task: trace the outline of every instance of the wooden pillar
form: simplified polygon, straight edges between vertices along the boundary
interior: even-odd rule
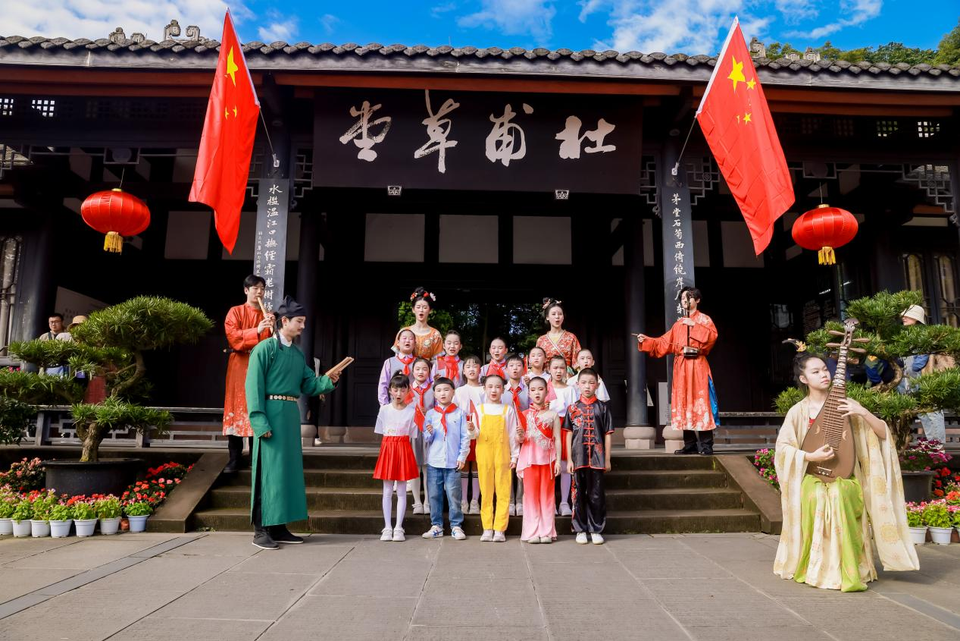
[[[300,216],[300,231],[299,254],[297,269],[297,289],[296,300],[307,309],[306,323],[300,339],[300,347],[304,354],[308,364],[312,369],[315,351],[315,335],[319,324],[317,300],[317,292],[319,257],[319,220],[320,212],[313,211],[305,212],[301,211]],[[309,425],[315,429],[318,424],[317,415],[319,403],[317,399],[302,397],[300,401],[301,425],[304,431]]]
[[[638,350],[636,339],[630,333],[646,333],[644,301],[646,297],[644,271],[643,238],[643,219],[638,215],[624,217],[621,223],[624,230],[624,276],[626,325],[627,331],[624,338],[626,357],[627,400],[626,405],[627,421],[624,432],[626,449],[653,449],[656,438],[655,428],[649,424],[647,401],[646,360]]]

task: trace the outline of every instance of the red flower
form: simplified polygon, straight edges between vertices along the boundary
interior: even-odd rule
[[[938,497],[942,497],[945,495],[944,494],[943,490],[939,489],[935,489],[937,490],[934,490],[933,494]]]

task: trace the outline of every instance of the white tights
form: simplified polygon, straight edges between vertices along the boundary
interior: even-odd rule
[[[417,477],[407,482],[407,489],[411,491],[413,495],[414,505],[420,505],[421,503],[420,497],[421,481],[419,473]],[[423,489],[424,495],[423,500],[423,504],[429,505],[429,494],[427,485],[423,483]],[[425,466],[420,468],[423,473],[424,481],[426,477],[426,471]]]
[[[570,474],[566,472],[561,472],[561,503],[570,506],[569,497],[570,499],[571,482],[572,478]]]
[[[383,480],[383,497],[382,504],[385,526],[385,528],[394,529],[391,524],[392,496],[394,489],[397,483],[394,481]],[[397,519],[395,528],[401,528],[405,512],[407,498],[405,488],[398,488],[397,495]]]

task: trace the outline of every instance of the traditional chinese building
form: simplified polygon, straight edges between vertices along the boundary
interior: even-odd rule
[[[71,316],[142,293],[165,295],[197,305],[218,321],[242,297],[241,280],[255,268],[269,280],[268,303],[290,292],[315,311],[302,345],[326,367],[348,354],[357,358],[342,386],[322,408],[321,424],[352,427],[358,440],[374,421],[377,375],[397,329],[397,306],[420,284],[437,294],[436,308],[474,316],[485,337],[517,334],[511,309],[528,310],[546,295],[564,300],[568,327],[593,351],[611,394],[616,421],[634,445],[648,444],[662,415],[666,364],[640,358],[631,332],[661,333],[674,319],[677,287],[695,283],[721,337],[710,359],[723,411],[765,411],[790,378],[789,353],[780,343],[840,314],[847,300],[883,289],[921,288],[931,321],[958,325],[956,195],[960,189],[960,68],[766,58],[758,43],[755,62],[791,169],[796,206],[778,222],[770,248],[757,258],[738,210],[696,128],[674,178],[671,172],[716,60],[707,56],[556,50],[248,43],[244,48],[263,111],[238,245],[231,256],[219,245],[209,209],[187,202],[218,43],[171,25],[160,43],[118,31],[101,40],[0,37],[0,242],[3,246],[0,343],[37,336],[54,310]],[[216,332],[195,348],[154,356],[150,365],[159,405],[216,407],[222,403],[225,340]],[[148,202],[152,224],[117,255],[102,252],[100,235],[80,220],[79,205],[88,194],[122,182],[124,189]],[[861,225],[855,241],[837,251],[838,265],[830,269],[794,244],[789,229],[799,214],[823,202],[854,212]]]

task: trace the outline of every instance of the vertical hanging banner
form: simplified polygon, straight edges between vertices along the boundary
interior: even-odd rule
[[[672,176],[671,169],[677,161],[675,150],[670,147],[665,151],[660,171],[659,205],[663,228],[662,238],[664,273],[664,299],[665,327],[668,331],[682,314],[682,309],[679,299],[680,291],[685,287],[691,287],[695,285],[694,272],[691,198],[686,179],[687,172],[682,164],[678,176]]]
[[[284,296],[284,280],[286,257],[287,233],[291,180],[283,178],[266,178],[259,181],[254,263],[254,273],[265,279],[264,303],[269,310],[275,310]]]

